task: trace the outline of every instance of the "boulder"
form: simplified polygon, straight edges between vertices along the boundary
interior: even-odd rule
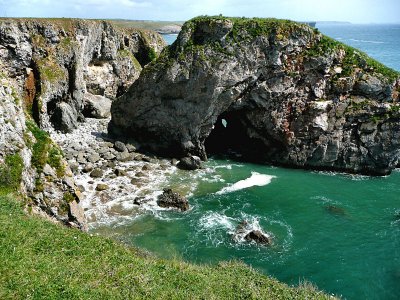
[[[114,143],[114,147],[117,151],[122,152],[128,152],[128,150],[125,144],[119,141],[117,141]]]
[[[200,158],[196,156],[188,156],[190,157],[185,157],[181,159],[177,165],[178,168],[185,170],[194,170],[202,168],[202,163]]]
[[[104,171],[99,168],[97,168],[93,170],[90,174],[91,177],[94,178],[100,178],[104,175]]]
[[[109,187],[107,184],[98,183],[100,184],[97,184],[96,189],[96,191],[104,191],[110,188]]]
[[[111,100],[105,97],[98,95],[93,95],[89,93],[86,93],[84,99],[84,107],[83,114],[85,117],[101,119],[108,118],[110,115],[111,104],[112,102]]]
[[[170,189],[164,189],[163,193],[159,196],[157,200],[157,204],[161,207],[170,208],[176,208],[182,211],[187,211],[189,208],[189,204],[187,199],[179,194],[179,193],[174,192]]]

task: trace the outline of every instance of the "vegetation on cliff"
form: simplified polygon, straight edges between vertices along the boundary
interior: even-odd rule
[[[0,254],[3,259],[0,268],[0,299],[7,299],[144,299],[313,299],[329,299],[333,298],[317,290],[309,284],[302,284],[298,287],[290,287],[264,275],[238,262],[221,263],[217,266],[195,265],[176,260],[170,261],[159,259],[105,238],[90,235],[54,224],[34,216],[26,215],[19,204],[9,196],[0,196]]]

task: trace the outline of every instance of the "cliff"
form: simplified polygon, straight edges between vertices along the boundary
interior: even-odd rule
[[[195,154],[205,160],[208,153],[234,151],[248,159],[288,166],[304,168],[336,170],[372,174],[388,174],[398,164],[400,152],[399,125],[400,109],[399,102],[400,82],[398,73],[380,64],[361,52],[329,38],[306,25],[285,20],[212,17],[199,17],[185,23],[175,43],[164,50],[158,59],[143,70],[139,78],[124,95],[112,104],[112,119],[109,128],[114,134],[136,138],[145,147],[160,154],[181,157]]]
[[[24,196],[29,208],[54,220],[85,229],[85,219],[79,201],[83,198],[74,181],[73,175],[64,159],[62,151],[45,130],[53,128],[63,131],[70,131],[77,126],[77,122],[84,119],[83,115],[89,102],[95,106],[114,99],[124,93],[130,84],[136,80],[143,66],[155,59],[165,44],[158,34],[148,31],[116,28],[104,21],[96,21],[61,19],[1,19],[0,27],[0,193],[18,191]]]

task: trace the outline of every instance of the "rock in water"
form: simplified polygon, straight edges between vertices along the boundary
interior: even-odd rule
[[[202,166],[201,160],[199,157],[195,156],[192,156],[188,157],[183,157],[177,165],[178,168],[185,170],[193,170],[200,169]]]
[[[176,208],[181,210],[182,211],[187,211],[189,208],[189,204],[186,198],[182,196],[178,193],[174,192],[170,189],[164,189],[163,194],[158,197],[157,204],[161,207],[172,208]]]
[[[112,103],[112,120],[109,127],[111,132],[132,137],[144,147],[165,156],[175,157],[198,156],[203,160],[207,158],[206,150],[233,148],[251,158],[258,158],[264,161],[296,167],[337,170],[371,174],[388,174],[398,163],[400,156],[400,108],[399,104],[400,86],[399,73],[380,64],[360,52],[327,37],[306,25],[289,21],[265,19],[242,19],[218,17],[198,17],[186,23],[173,46],[164,50],[156,62],[147,67],[126,94]]]
[[[258,230],[254,230],[250,232],[244,237],[245,239],[245,240],[250,242],[253,241],[259,244],[270,245],[272,242],[270,238],[271,237],[269,237]]]

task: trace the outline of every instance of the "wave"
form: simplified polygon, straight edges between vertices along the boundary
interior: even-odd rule
[[[239,181],[229,186],[225,187],[216,193],[217,194],[224,194],[244,189],[255,186],[263,186],[267,185],[271,183],[272,179],[276,178],[276,176],[269,175],[257,173],[258,172],[252,172],[252,174],[249,178],[242,180]]]
[[[349,40],[351,41],[365,43],[381,44],[383,44],[386,42],[379,41],[363,40],[356,39],[350,38]]]

